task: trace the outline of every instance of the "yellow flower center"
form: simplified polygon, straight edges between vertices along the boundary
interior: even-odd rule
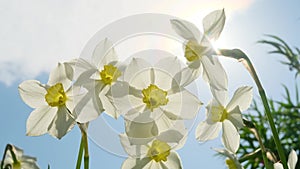
[[[20,162],[18,161],[14,162],[13,163],[13,167],[11,168],[16,169],[21,169],[22,167]]]
[[[229,169],[237,169],[237,168],[233,160],[229,159],[226,159],[226,165],[227,165]]]
[[[67,97],[64,90],[62,83],[58,83],[54,85],[47,89],[47,94],[45,95],[45,99],[49,106],[54,107],[58,106],[62,106],[66,104],[65,103],[67,99]]]
[[[156,161],[157,162],[163,161],[167,161],[167,158],[170,154],[171,147],[166,143],[162,141],[158,140],[154,140],[152,144],[148,151],[147,156],[151,158],[151,159]]]
[[[121,72],[118,69],[118,68],[112,65],[104,65],[104,69],[100,72],[101,80],[102,80],[104,84],[109,85],[110,85],[117,80],[117,78],[121,76]]]
[[[206,49],[206,47],[199,45],[198,42],[194,41],[188,41],[188,42],[185,47],[185,56],[187,60],[191,62],[196,60],[200,59],[202,54]]]
[[[223,122],[224,120],[228,118],[228,113],[226,109],[222,106],[213,106],[211,110],[211,120],[214,122]]]
[[[153,109],[163,105],[166,105],[168,102],[169,101],[167,97],[167,91],[165,91],[157,87],[156,85],[150,84],[150,86],[148,86],[148,88],[142,90],[143,98],[143,102],[148,106],[146,107],[152,111],[153,111]]]

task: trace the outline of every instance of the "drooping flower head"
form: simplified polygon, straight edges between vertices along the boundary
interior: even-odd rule
[[[204,17],[203,22],[204,34],[202,34],[195,25],[189,22],[184,20],[176,19],[171,20],[172,26],[175,32],[179,35],[185,40],[184,45],[184,55],[187,60],[188,64],[188,68],[183,69],[183,75],[189,77],[189,80],[184,82],[179,82],[184,85],[187,85],[194,80],[201,74],[203,74],[203,78],[209,83],[211,87],[217,90],[227,90],[227,77],[226,73],[217,57],[216,58],[217,53],[210,42],[218,39],[223,29],[226,19],[224,10],[216,10]]]

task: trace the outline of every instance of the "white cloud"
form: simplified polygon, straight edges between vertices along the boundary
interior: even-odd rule
[[[79,56],[81,51],[89,39],[99,30],[104,26],[109,23],[124,16],[127,16],[135,13],[152,12],[164,13],[180,17],[188,17],[195,14],[202,9],[208,8],[210,3],[212,10],[214,4],[220,4],[225,2],[219,0],[211,1],[203,1],[197,2],[196,0],[182,1],[163,1],[155,0],[148,3],[139,0],[129,1],[105,0],[101,1],[95,0],[86,1],[80,0],[68,0],[64,1],[56,0],[45,0],[41,1],[35,0],[2,0],[0,3],[0,18],[1,22],[0,33],[0,81],[8,85],[19,79],[31,79],[44,72],[49,72],[55,66],[58,61],[64,61]],[[232,4],[248,4],[246,3],[237,3],[233,0],[228,0]]]
[[[111,20],[117,19],[118,12],[114,11],[109,13],[109,9],[118,9],[111,5],[104,6],[101,4],[109,2],[95,3],[98,1],[89,1],[89,2],[74,0],[61,1],[55,0],[40,1],[34,0],[21,1],[17,0],[5,0],[0,2],[0,20],[2,21],[0,29],[0,81],[8,85],[19,79],[30,78],[34,78],[42,72],[48,72],[60,61],[64,61],[73,58],[78,57],[85,44],[93,34]]]

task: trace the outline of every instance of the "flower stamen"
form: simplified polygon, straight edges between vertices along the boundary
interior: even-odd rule
[[[104,69],[100,72],[101,81],[102,80],[104,84],[109,85],[110,85],[117,80],[117,78],[121,76],[121,71],[118,70],[118,68],[112,65],[104,65]]]
[[[200,59],[202,54],[205,53],[205,52],[207,48],[198,44],[196,41],[188,41],[188,42],[185,47],[185,56],[188,61],[192,62],[196,60]]]
[[[153,109],[167,104],[169,100],[168,101],[167,95],[167,91],[165,91],[157,87],[156,85],[150,84],[151,85],[147,88],[142,90],[143,98],[143,102],[148,106],[146,107],[152,111],[153,111]]]
[[[213,106],[211,112],[211,120],[214,122],[222,122],[226,119],[228,118],[228,113],[226,109],[222,106]]]
[[[47,89],[47,94],[45,95],[45,99],[49,106],[54,107],[61,106],[65,105],[65,103],[67,99],[67,97],[64,90],[62,83],[58,83],[54,85]]]
[[[162,141],[158,140],[154,140],[151,146],[148,151],[147,156],[151,158],[153,160],[157,162],[163,161],[167,161],[167,158],[170,154],[171,147],[166,143]]]
[[[227,165],[229,169],[237,169],[236,165],[234,161],[230,159],[226,159],[226,165]]]

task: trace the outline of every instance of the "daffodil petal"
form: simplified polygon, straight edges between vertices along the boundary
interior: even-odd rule
[[[202,104],[198,99],[198,98],[186,90],[183,89],[182,91],[168,96],[169,101],[166,106],[161,106],[162,110],[166,112],[168,112],[182,119],[191,119],[195,117],[195,116],[198,112]]]
[[[74,75],[73,69],[70,64],[66,63],[58,63],[57,67],[54,68],[51,72],[49,76],[49,79],[47,84],[51,86],[56,84],[57,83],[62,83],[65,91],[66,90],[70,87],[70,86],[73,79],[73,73]]]
[[[175,75],[172,82],[172,86],[179,86],[184,87],[195,81],[202,73],[203,75],[203,68],[201,62],[198,60],[197,60],[188,65],[188,67],[185,67],[179,72]]]
[[[288,158],[288,164],[287,164],[289,169],[295,169],[297,163],[298,157],[295,151],[296,150],[291,150],[291,151]]]
[[[161,165],[163,169],[182,169],[182,165],[181,160],[179,156],[176,152],[171,152],[169,156],[167,157],[167,161],[163,162],[161,162]]]
[[[60,139],[72,129],[76,123],[75,124],[75,119],[74,119],[69,115],[69,111],[68,110],[65,106],[60,106],[62,107],[59,107],[56,114],[53,119],[52,123],[49,125],[48,129],[48,133],[54,137]]]
[[[141,113],[144,112],[145,108],[146,108],[146,104],[143,102],[141,94],[142,93],[140,90],[136,89],[128,84],[127,82],[117,82],[112,86],[110,90],[106,95],[108,98],[113,104],[114,108],[116,109],[117,115],[118,117],[121,113],[123,115],[125,119],[131,119],[131,120],[138,116],[140,112]]]
[[[109,89],[110,91],[110,86],[108,85],[106,85],[100,93],[99,96],[104,109],[105,113],[112,117],[116,119],[119,117],[119,114],[117,109],[113,103],[113,99],[109,99],[111,98],[108,96]]]
[[[35,80],[28,80],[21,83],[18,88],[20,95],[23,101],[28,105],[33,108],[37,108],[44,105],[48,105],[47,104],[45,100],[45,96],[47,92],[44,86],[40,84],[41,83]]]
[[[241,112],[238,106],[232,110],[228,113],[228,115],[227,119],[232,122],[234,126],[238,129],[243,128],[244,126],[244,125]]]
[[[226,108],[229,112],[237,106],[239,106],[240,110],[243,111],[249,108],[250,105],[252,101],[253,95],[252,87],[247,86],[241,87],[236,90],[230,102],[227,104]]]
[[[209,83],[211,87],[217,90],[227,90],[228,86],[227,74],[226,73],[223,67],[220,62],[216,56],[208,56],[204,55],[203,55],[201,59],[201,60],[203,67],[204,72],[206,75],[208,79],[208,83]],[[210,57],[213,61],[213,62],[208,58]]]
[[[29,156],[25,155],[23,155],[23,150],[13,145],[12,144],[13,148],[13,151],[17,159],[21,164],[22,168],[27,169],[39,169],[39,168],[36,163],[37,159],[34,157]],[[5,167],[5,163],[9,164],[13,163],[12,154],[10,153],[5,154],[7,155],[4,161],[4,165]]]
[[[213,98],[218,104],[224,106],[224,108],[227,103],[228,99],[228,94],[227,90],[217,90],[213,88],[211,88],[211,92],[213,96]]]
[[[91,78],[93,74],[97,73],[95,72],[99,73],[97,69],[89,69],[89,70],[82,72],[79,76],[74,84],[74,85],[79,86],[83,85],[84,86],[85,84],[93,82],[94,80],[96,80]]]
[[[27,156],[23,156],[22,159],[21,163],[22,167],[22,168],[27,169],[39,169],[39,168],[36,163],[36,158],[31,157]],[[27,158],[28,157],[30,158]]]
[[[134,158],[130,158],[130,157],[126,159],[123,163],[121,167],[123,169],[149,169],[151,164],[149,163],[152,163],[151,159],[148,157],[146,157],[142,159]],[[152,167],[150,168],[152,169]]]
[[[176,57],[166,57],[161,59],[155,64],[155,68],[163,71],[168,73],[171,77],[174,77],[176,73],[177,74],[182,68],[182,66],[180,60]]]
[[[214,139],[217,137],[218,137],[219,134],[222,126],[221,123],[217,122],[217,123],[208,124],[207,121],[200,122],[196,129],[195,135],[197,140],[203,142]]]
[[[171,143],[172,150],[177,150],[182,148],[185,144],[187,140],[188,132],[188,131],[185,126],[184,122],[185,121],[179,120],[175,122],[171,128],[163,132],[160,132],[160,133],[156,138],[159,140],[169,143]]]
[[[79,58],[75,60],[74,59],[72,64],[75,66],[76,71],[75,72],[79,70],[77,69],[83,70],[78,72],[82,73],[80,72],[85,71],[91,69],[96,69],[98,68],[94,65],[90,63],[90,62],[83,58]]]
[[[155,124],[156,122],[159,133],[161,133],[162,132],[173,128],[177,120],[171,120],[169,116],[167,116],[164,112],[159,118],[155,119]]]
[[[207,117],[206,121],[208,124],[212,124],[216,122],[213,121],[213,109],[217,108],[221,108],[224,106],[220,104],[219,101],[217,101],[214,97],[208,104],[206,107],[206,117]]]
[[[24,151],[22,149],[17,147],[13,145],[13,150],[16,156],[18,157],[22,157],[24,153]],[[11,155],[10,153],[9,155]]]
[[[86,123],[90,121],[95,120],[104,110],[102,107],[102,105],[99,99],[89,99],[88,97],[84,97],[79,104],[76,105],[75,110],[76,111],[80,112],[77,116],[76,121],[80,123]],[[80,105],[85,105],[83,106],[78,106]]]
[[[170,143],[178,143],[182,140],[185,135],[182,133],[178,131],[173,128],[171,128],[171,129],[161,133],[159,135],[157,138],[159,140]]]
[[[37,136],[45,134],[48,130],[48,126],[50,125],[54,118],[56,114],[57,110],[57,108],[53,108],[49,106],[42,106],[32,111],[27,120],[26,127],[26,135],[31,136]]]
[[[230,150],[224,149],[214,149],[213,147],[213,151],[214,150],[220,154],[226,157],[227,157],[234,162],[236,169],[244,169],[236,156],[236,154],[229,151]]]
[[[176,19],[172,19],[171,22],[172,27],[175,31],[176,33],[182,37],[187,40],[195,40],[199,42],[202,34],[200,32],[198,28],[192,23],[184,20]]]
[[[161,167],[162,162],[156,162],[153,160],[149,163],[147,164],[149,165],[144,166],[146,167],[142,169],[149,169],[147,168],[156,169],[162,169],[162,165]]]
[[[121,114],[126,118],[131,119],[137,116],[138,114],[136,113],[140,113],[144,112],[146,105],[143,103],[141,98],[136,98],[135,96],[129,95],[127,96],[126,96],[118,98],[113,98],[113,101],[118,111],[120,111],[120,115]]]
[[[209,37],[209,39],[214,40],[218,39],[224,27],[225,22],[226,18],[225,14],[224,9],[220,10],[216,10],[210,13],[206,16],[204,17],[203,22],[203,26],[205,35]]]
[[[158,85],[156,86],[163,90],[167,91],[171,89],[172,89],[172,84],[173,78],[172,74],[171,74],[168,72],[164,70],[156,68],[154,68],[153,71],[154,79],[153,84],[154,84]],[[176,69],[175,67],[174,69]]]
[[[96,46],[93,52],[92,59],[92,64],[93,62],[98,69],[104,65],[106,65],[112,62],[114,62],[118,60],[117,56],[113,47],[113,45],[111,41],[106,38],[105,39],[99,42]]]
[[[74,109],[77,115],[76,121],[80,123],[85,123],[93,120],[97,118],[104,110],[103,105],[99,97],[99,91],[101,87],[101,84],[99,83],[93,83],[88,89],[87,93],[85,93],[81,95],[76,96],[74,99],[75,104],[75,108]]]
[[[132,60],[127,67],[124,73],[124,81],[128,82],[130,85],[136,88],[141,90],[148,87],[150,85],[151,81],[151,73],[150,69],[152,66],[148,62],[143,59],[139,58],[133,58]]]
[[[156,121],[145,122],[141,123],[134,121],[130,121],[126,120],[125,122],[126,126],[125,129],[127,137],[128,136],[131,143],[131,144],[140,145],[144,145],[146,144],[159,134],[157,126],[155,122]]]
[[[282,164],[278,162],[276,163],[274,163],[273,167],[274,165],[274,169],[284,169]]]
[[[134,144],[134,142],[132,142],[132,138],[129,137],[125,134],[121,134],[119,135],[121,144],[123,148],[130,157],[135,158],[142,158],[146,155],[149,148],[148,148],[146,144],[152,140],[150,140],[142,144]]]
[[[74,79],[77,79],[78,81],[79,76],[84,72],[91,70],[97,70],[97,67],[96,66],[92,64],[88,61],[82,58],[78,58],[68,62],[69,64],[71,61],[71,65],[73,65],[74,69]],[[88,76],[87,78],[89,78]]]
[[[237,130],[233,124],[228,120],[224,120],[222,123],[222,141],[224,146],[230,151],[234,153],[236,153],[239,147],[240,143],[240,136]]]

